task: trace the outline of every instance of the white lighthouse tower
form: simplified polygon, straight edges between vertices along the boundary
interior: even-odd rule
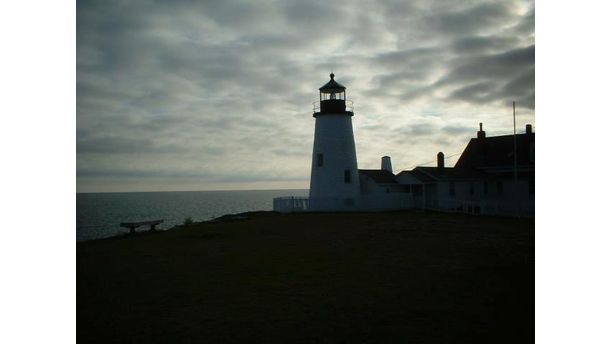
[[[309,211],[349,211],[358,209],[360,201],[360,190],[355,145],[352,124],[353,109],[351,102],[346,100],[346,88],[334,80],[333,72],[330,76],[331,80],[320,88],[320,101],[315,103],[313,117],[315,117],[315,130],[310,183]]]

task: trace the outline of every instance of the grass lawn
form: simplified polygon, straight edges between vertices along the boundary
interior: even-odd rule
[[[301,343],[467,343],[478,341],[493,343],[521,343],[534,341],[534,220],[422,212],[385,213],[295,214],[253,213],[245,220],[198,224],[168,231],[77,243],[77,340],[82,343],[150,342],[169,343]]]

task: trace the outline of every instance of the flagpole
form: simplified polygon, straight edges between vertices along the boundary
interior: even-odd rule
[[[514,147],[514,187],[515,209],[516,214],[517,218],[519,216],[518,197],[518,184],[517,161],[517,147],[516,124],[515,101],[513,101],[513,121],[514,133],[513,137]]]

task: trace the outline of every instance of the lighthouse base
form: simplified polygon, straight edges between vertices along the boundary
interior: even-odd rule
[[[310,197],[309,202],[308,211],[335,212],[340,212],[361,211],[360,197],[347,197],[343,198],[325,197]]]

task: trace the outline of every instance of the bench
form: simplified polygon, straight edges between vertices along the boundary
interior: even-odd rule
[[[130,222],[120,223],[120,227],[130,228],[130,232],[131,234],[135,233],[136,228],[143,226],[149,225],[150,226],[150,230],[153,231],[155,230],[155,226],[160,224],[164,222],[163,218],[160,220],[147,221],[139,222]]]

